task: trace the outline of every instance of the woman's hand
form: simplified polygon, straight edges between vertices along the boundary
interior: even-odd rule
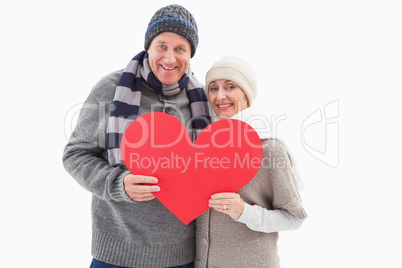
[[[230,216],[232,219],[237,220],[241,215],[244,209],[244,203],[242,199],[239,194],[233,193],[219,193],[212,195],[210,200],[209,201],[209,206],[217,211],[224,213]]]

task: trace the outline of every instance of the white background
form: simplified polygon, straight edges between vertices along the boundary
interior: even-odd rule
[[[300,230],[281,233],[279,242],[282,267],[402,267],[400,255],[402,238],[400,153],[401,149],[401,112],[400,100],[402,65],[402,9],[398,1],[251,1],[176,1],[191,11],[198,24],[200,42],[195,56],[190,63],[201,82],[211,64],[224,55],[243,56],[254,68],[258,77],[258,103],[269,115],[287,117],[277,125],[277,134],[284,140],[295,159],[304,186],[301,193],[309,217]],[[1,80],[1,201],[0,241],[2,249],[0,267],[89,267],[91,230],[90,215],[90,193],[81,188],[65,171],[61,163],[62,152],[79,106],[85,99],[93,85],[105,74],[125,67],[128,61],[143,48],[145,28],[154,12],[172,1],[74,1],[3,1],[0,6],[1,48],[0,52]],[[329,128],[326,148],[325,122],[315,124],[302,140],[303,123],[313,113],[331,103],[339,104],[330,106],[336,116],[330,120],[340,129]],[[302,145],[308,140],[311,148],[319,148],[332,159],[332,166],[311,155],[308,148]]]

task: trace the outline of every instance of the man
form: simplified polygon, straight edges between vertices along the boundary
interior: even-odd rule
[[[194,223],[185,225],[155,198],[152,193],[160,190],[156,178],[139,174],[131,174],[123,164],[120,154],[120,141],[125,129],[138,117],[149,112],[165,112],[179,119],[193,136],[209,123],[208,103],[202,86],[192,73],[189,62],[194,55],[198,44],[198,36],[196,23],[191,13],[180,5],[169,5],[158,10],[149,23],[145,36],[145,50],[136,55],[129,63],[125,69],[111,73],[100,80],[90,93],[81,112],[77,125],[64,151],[63,163],[67,171],[86,189],[92,193],[92,254],[94,258],[90,267],[193,267],[194,253]]]

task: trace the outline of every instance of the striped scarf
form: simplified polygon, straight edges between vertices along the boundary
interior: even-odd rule
[[[153,90],[166,96],[171,96],[179,93],[184,89],[186,89],[190,104],[192,115],[191,119],[193,132],[189,134],[194,137],[211,122],[208,106],[208,101],[202,86],[198,81],[192,72],[189,66],[187,71],[175,85],[166,85],[161,83],[154,75],[149,65],[148,54],[146,51],[142,51],[131,60],[124,70],[117,86],[109,119],[108,124],[106,137],[109,162],[112,166],[118,164],[123,164],[120,153],[120,143],[125,130],[138,116],[141,98],[141,82],[143,78]]]

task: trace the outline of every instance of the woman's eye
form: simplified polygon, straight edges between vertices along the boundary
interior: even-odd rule
[[[209,90],[211,91],[216,91],[218,89],[214,87]]]
[[[230,85],[226,88],[229,90],[231,90],[235,88],[235,86],[231,85]]]
[[[181,52],[185,50],[184,49],[180,47],[179,48],[178,46],[177,51]]]
[[[164,45],[159,45],[159,48],[163,49],[167,47]]]

